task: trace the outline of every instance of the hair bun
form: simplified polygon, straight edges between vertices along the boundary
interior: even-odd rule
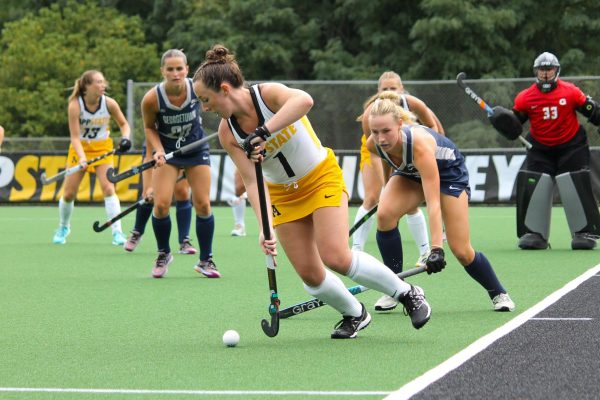
[[[206,60],[213,62],[223,63],[227,61],[228,57],[230,54],[229,50],[221,44],[216,44],[211,49],[206,52]]]

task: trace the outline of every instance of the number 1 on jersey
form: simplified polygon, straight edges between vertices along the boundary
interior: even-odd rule
[[[288,177],[293,177],[296,175],[285,157],[281,152],[278,153],[273,156],[278,159],[282,165]]]

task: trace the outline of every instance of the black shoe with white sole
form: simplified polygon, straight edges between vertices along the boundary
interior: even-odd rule
[[[419,329],[427,323],[430,318],[431,313],[431,309],[425,298],[423,289],[417,286],[411,286],[411,289],[403,295],[400,296],[399,300],[404,306],[405,314],[410,316],[412,324],[415,329]]]
[[[365,306],[361,302],[362,311],[360,317],[344,316],[342,320],[335,325],[335,329],[331,335],[331,339],[346,339],[355,338],[358,332],[368,326],[371,320],[371,316],[366,310]]]

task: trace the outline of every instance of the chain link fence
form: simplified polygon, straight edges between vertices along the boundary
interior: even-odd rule
[[[361,114],[364,101],[376,91],[377,81],[281,81],[286,85],[306,91],[313,97],[315,105],[308,116],[314,128],[324,145],[336,150],[357,150],[360,145],[361,130],[356,118]],[[436,114],[442,123],[447,134],[461,149],[504,148],[521,147],[520,142],[506,140],[494,130],[487,120],[487,114],[476,105],[454,81],[403,81],[406,91],[424,101]],[[534,83],[533,78],[529,79],[485,79],[464,81],[490,105],[501,105],[510,108],[517,93]],[[140,147],[144,139],[140,108],[141,100],[146,92],[156,84],[128,81],[127,117],[133,129],[135,146]],[[600,100],[600,77],[567,77],[563,79],[574,83],[586,93]],[[600,146],[600,137],[597,133],[597,128],[587,122],[586,118],[580,115],[580,122],[586,127],[591,146]],[[216,131],[220,119],[216,114],[203,113],[203,122],[207,133]],[[524,130],[529,127],[526,123]]]
[[[361,130],[356,118],[361,114],[364,101],[376,91],[377,81],[366,80],[364,81],[281,81],[286,85],[306,91],[313,97],[315,105],[309,114],[309,118],[323,144],[335,150],[359,150]],[[403,81],[405,90],[424,101],[436,114],[442,123],[447,135],[462,149],[517,148],[521,146],[519,141],[508,141],[496,132],[489,123],[485,112],[477,106],[452,79],[447,81]],[[491,106],[500,105],[510,108],[517,93],[533,83],[533,78],[520,79],[485,79],[464,81]],[[129,80],[127,87],[127,104],[123,108],[133,132],[134,149],[140,149],[144,140],[144,134],[140,106],[143,95],[157,83],[137,82]],[[25,151],[38,150],[62,152],[68,148],[69,138],[64,136],[59,138],[50,137],[40,138],[7,138],[3,151]],[[600,76],[585,76],[583,77],[565,77],[561,79],[572,82],[600,102]],[[591,146],[600,146],[600,137],[597,133],[597,128],[587,122],[586,118],[579,115],[580,121],[586,128]],[[220,119],[215,113],[202,113],[203,123],[207,133],[216,131]],[[218,148],[218,144],[214,143],[212,148]],[[523,129],[528,130],[528,122]]]

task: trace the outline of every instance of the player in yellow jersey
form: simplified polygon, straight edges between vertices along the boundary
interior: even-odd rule
[[[67,168],[80,164],[84,168],[80,171],[66,177],[63,186],[63,193],[59,201],[59,226],[53,237],[53,244],[66,244],[66,238],[70,233],[70,220],[74,205],[74,201],[80,184],[86,171],[95,172],[103,192],[106,212],[108,220],[120,213],[120,202],[115,192],[114,184],[109,181],[106,175],[107,169],[113,165],[113,156],[106,157],[91,167],[87,167],[87,160],[94,158],[111,151],[114,143],[110,137],[109,123],[112,116],[120,127],[121,139],[118,150],[125,153],[131,146],[129,125],[117,102],[104,94],[108,84],[101,72],[94,70],[87,70],[76,81],[68,103],[68,119],[71,143],[69,148],[67,160]],[[112,244],[122,246],[127,239],[122,232],[120,220],[111,225],[112,231]]]
[[[306,116],[313,104],[312,98],[305,92],[276,83],[266,83],[247,87],[235,57],[223,45],[216,45],[206,53],[206,58],[194,74],[194,89],[205,111],[216,112],[222,119],[219,128],[220,142],[240,171],[252,206],[260,225],[259,243],[265,254],[277,255],[277,239],[274,234],[266,241],[263,235],[254,162],[261,162],[266,183],[267,205],[272,211],[271,220],[284,251],[300,277],[308,293],[328,304],[342,314],[343,318],[335,327],[331,337],[335,339],[353,338],[370,323],[371,317],[364,307],[346,288],[340,278],[325,267],[346,276],[360,284],[394,297],[405,305],[414,327],[418,329],[429,320],[431,311],[421,288],[404,282],[378,260],[364,252],[350,249],[348,245],[348,198],[341,170],[332,151],[322,146]],[[248,156],[242,146],[248,137],[255,137],[249,146],[258,146]]]

